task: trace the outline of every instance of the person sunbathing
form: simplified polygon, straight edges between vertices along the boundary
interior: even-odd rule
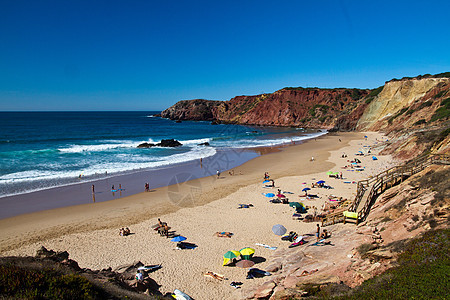
[[[129,228],[127,227],[126,227],[123,232],[124,235],[126,236],[130,234],[131,232]]]
[[[218,237],[222,237],[231,238],[233,234],[234,233],[228,232],[216,232],[214,235]]]
[[[210,272],[207,272],[203,275],[206,276],[219,280],[224,280],[224,279],[223,275],[215,274],[217,273],[212,272],[208,271]]]

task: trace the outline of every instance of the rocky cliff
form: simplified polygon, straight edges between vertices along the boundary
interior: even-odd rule
[[[219,122],[252,125],[293,126],[342,130],[382,130],[388,132],[393,132],[408,128],[422,128],[433,124],[445,122],[448,118],[450,90],[450,73],[443,73],[434,76],[430,75],[389,81],[385,85],[373,90],[349,89],[340,88],[332,89],[308,88],[284,88],[273,93],[250,96],[237,96],[228,101],[184,100],[161,112],[162,117],[177,120],[215,120]]]
[[[308,88],[284,88],[273,93],[251,96],[237,96],[228,101],[213,101],[199,100],[181,101],[161,113],[162,117],[177,120],[214,120],[224,123],[229,123],[254,125],[290,126],[334,128],[345,130],[354,128],[362,114],[366,105],[364,99],[370,94],[370,90],[352,89],[330,89]]]
[[[184,100],[180,101],[174,105],[167,109],[162,112],[161,115],[162,117],[167,118],[174,120],[187,120],[202,121],[200,120],[210,121],[215,119],[215,116],[213,114],[213,108],[221,104],[221,101],[206,100],[200,99],[193,100]]]

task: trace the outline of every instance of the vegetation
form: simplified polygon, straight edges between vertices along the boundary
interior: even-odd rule
[[[374,98],[383,90],[384,86],[381,86],[377,88],[372,90],[366,97],[365,99],[365,103],[367,104],[371,103]]]
[[[98,289],[82,276],[73,274],[66,275],[58,273],[50,269],[44,270],[39,270],[27,269],[10,265],[0,265],[0,297],[14,298],[19,299],[102,299],[101,291]]]
[[[392,124],[392,121],[396,118],[404,113],[408,110],[408,107],[404,107],[406,108],[402,108],[399,112],[388,119],[388,123],[391,124]]]
[[[421,103],[421,104],[418,108],[419,110],[424,108],[427,107],[431,106],[433,103],[432,101],[428,100],[428,101]]]
[[[418,120],[418,121],[413,124],[415,125],[419,125],[426,124],[426,120],[425,119],[422,119]]]
[[[439,92],[432,98],[439,98],[443,96],[446,92],[447,91],[443,90]]]
[[[450,115],[450,98],[447,98],[441,101],[441,105],[435,112],[431,118],[432,123],[434,121],[436,121],[442,119],[448,119]]]
[[[433,75],[429,74],[419,75],[415,77],[404,77],[400,79],[393,78],[393,79],[389,81],[399,81],[412,79],[417,78],[415,79],[433,78],[450,78],[450,72],[445,72],[441,73]]]
[[[449,229],[444,230],[430,231],[424,234],[423,237],[415,239],[405,244],[404,252],[398,258],[399,267],[389,270],[383,274],[365,282],[359,287],[351,291],[350,294],[345,296],[345,299],[421,299],[429,298],[436,299],[442,299],[446,298],[450,286],[448,278],[448,274],[450,274],[450,255],[448,251],[450,245],[449,240]]]
[[[395,245],[389,245],[389,247],[398,249],[402,251],[398,259],[399,266],[391,269],[380,275],[366,281],[362,285],[351,290],[346,289],[343,284],[315,285],[312,284],[301,286],[309,295],[316,299],[419,299],[447,299],[450,288],[448,277],[450,273],[450,253],[448,250],[450,245],[449,238],[450,229],[427,231],[422,237],[416,238],[410,241],[400,241]]]

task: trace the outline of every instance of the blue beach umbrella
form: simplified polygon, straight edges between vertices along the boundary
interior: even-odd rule
[[[273,197],[276,195],[273,193],[268,193],[264,194],[266,197]]]
[[[170,241],[173,242],[180,242],[185,240],[188,238],[181,236],[177,236],[175,237]]]
[[[263,183],[268,183],[272,181],[269,180],[264,180]]]
[[[273,233],[279,236],[281,236],[287,232],[287,230],[284,226],[280,224],[277,224],[272,227],[272,229]]]
[[[310,188],[306,187],[307,188],[303,188],[302,191],[307,192],[305,191],[312,190]]]
[[[377,157],[373,156],[372,157],[373,160],[377,160]]]
[[[316,183],[318,184],[322,184],[326,182],[323,180],[321,180]]]

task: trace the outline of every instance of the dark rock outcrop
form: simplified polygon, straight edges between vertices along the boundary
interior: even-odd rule
[[[179,141],[172,139],[164,139],[159,143],[154,144],[152,143],[142,143],[137,146],[137,148],[148,148],[157,146],[162,147],[175,147],[182,146],[182,145]]]

